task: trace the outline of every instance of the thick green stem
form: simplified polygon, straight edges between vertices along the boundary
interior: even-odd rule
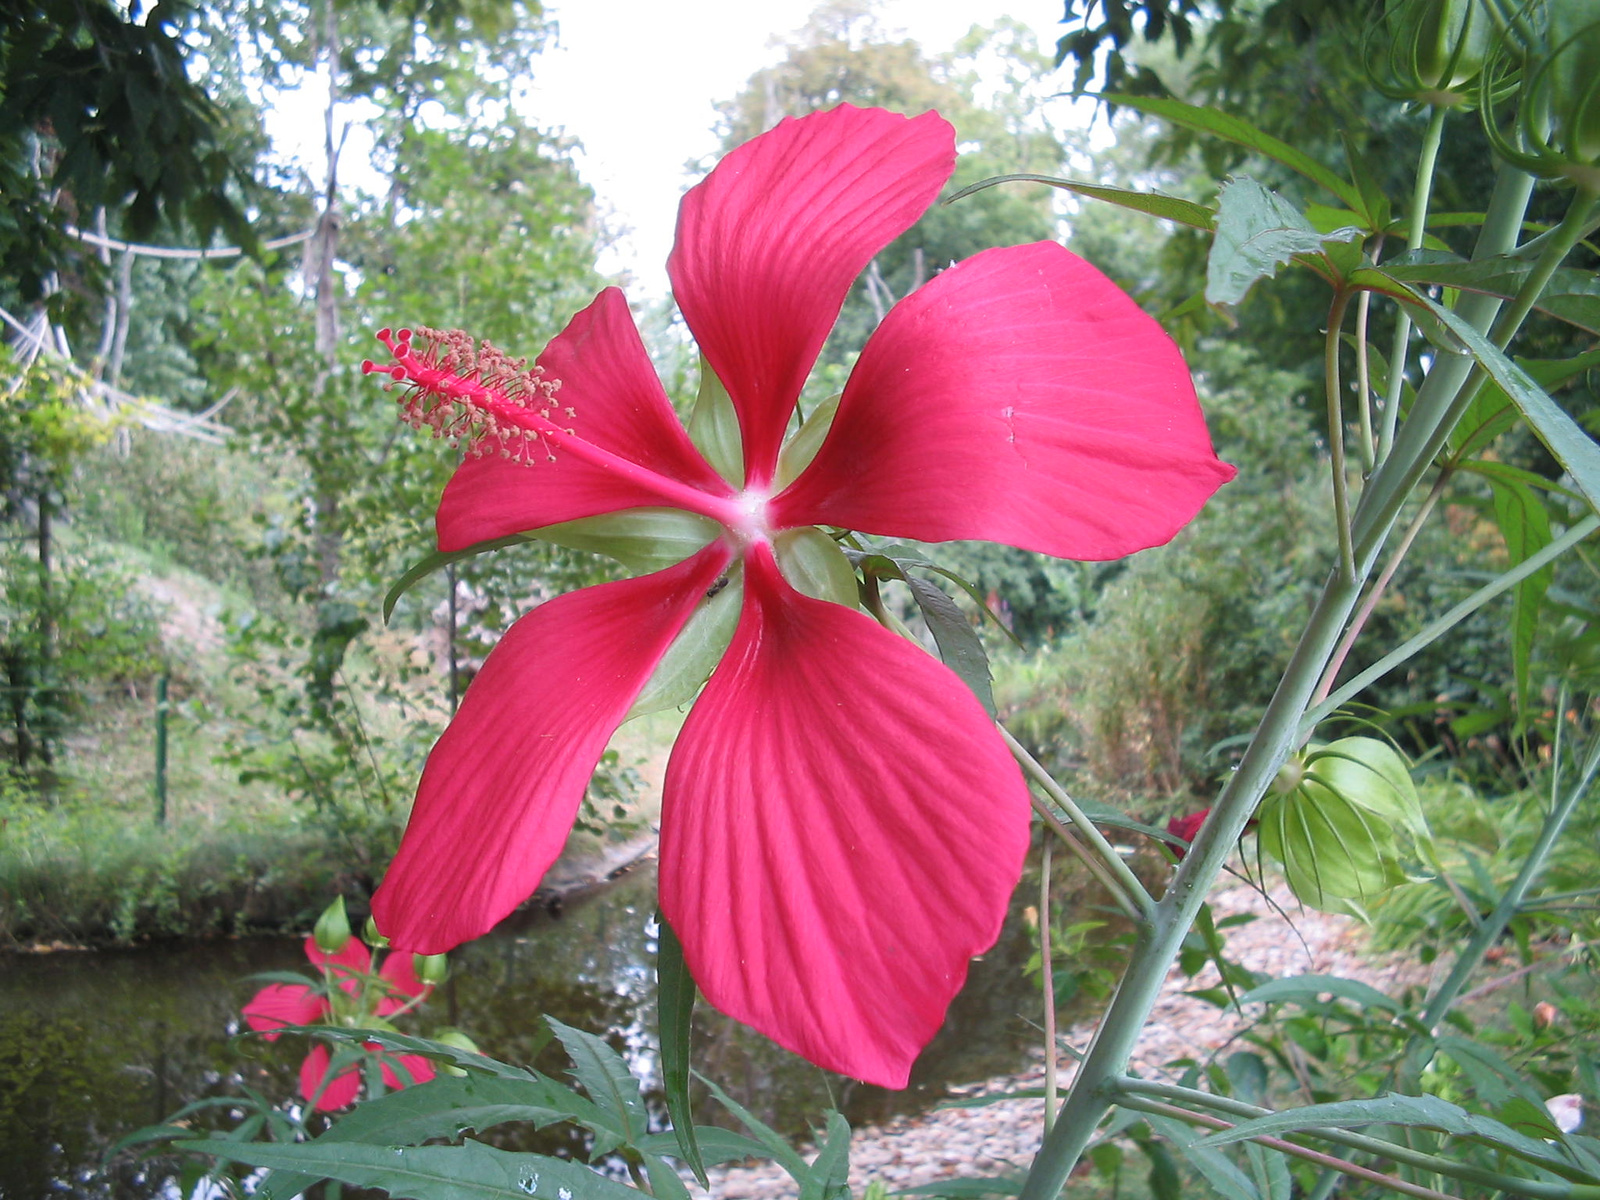
[[[1057,1096],[1056,1006],[1053,973],[1052,948],[1052,923],[1050,890],[1052,867],[1052,845],[1047,838],[1042,851],[1039,920],[1041,974],[1044,1006],[1043,1017],[1044,1029],[1045,1073],[1044,1084],[1045,1098],[1044,1129],[1047,1134],[1053,1122]]]
[[[1432,112],[1420,152],[1411,209],[1407,243],[1408,250],[1417,250],[1423,243],[1436,163],[1446,111],[1442,106],[1436,106]],[[1395,336],[1392,344],[1378,451],[1379,461],[1387,456],[1393,444],[1401,400],[1412,325],[1407,311],[1401,307],[1396,323]]]
[[[1345,441],[1339,354],[1341,333],[1345,316],[1352,293],[1342,290],[1336,293],[1330,311],[1325,340],[1325,388],[1329,428],[1328,432],[1333,480],[1334,505],[1339,547],[1338,567],[1343,579],[1354,578],[1355,570],[1351,540],[1349,503],[1345,456]]]

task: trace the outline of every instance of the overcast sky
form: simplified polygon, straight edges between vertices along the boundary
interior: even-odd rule
[[[775,43],[805,24],[816,0],[550,0],[546,11],[559,24],[559,43],[538,62],[531,118],[542,126],[561,127],[584,144],[578,163],[602,210],[623,235],[601,263],[603,271],[630,271],[634,299],[666,295],[664,263],[670,249],[678,197],[690,180],[684,165],[716,150],[714,102],[733,97],[755,71],[783,57]],[[1042,46],[1052,47],[1060,34],[1061,0],[883,0],[879,22],[889,32],[905,31],[932,54],[951,49],[973,24],[990,25],[1008,15],[1037,31]]]

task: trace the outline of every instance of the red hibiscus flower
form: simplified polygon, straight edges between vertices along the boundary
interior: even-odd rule
[[[299,984],[272,984],[260,990],[242,1011],[248,1026],[275,1041],[284,1026],[340,1023],[364,1027],[372,1016],[383,1018],[400,1011],[429,990],[416,976],[411,953],[390,953],[376,976],[371,973],[371,952],[353,937],[336,953],[324,952],[309,935],[305,943],[305,953],[326,979],[327,991]],[[300,1073],[300,1093],[319,1111],[333,1111],[351,1103],[360,1089],[360,1063],[352,1063],[330,1077],[331,1055],[327,1046],[318,1044],[304,1057]],[[394,1089],[433,1078],[434,1068],[425,1056],[403,1055],[397,1057],[407,1077],[403,1079],[387,1055],[379,1062],[385,1082]],[[365,1046],[374,1053],[381,1049],[375,1042]]]
[[[703,519],[703,548],[665,570],[560,596],[525,615],[497,645],[429,759],[400,851],[373,903],[378,924],[397,947],[436,953],[485,932],[528,896],[561,849],[596,760],[684,628],[724,593],[738,604],[737,628],[685,723],[666,770],[659,901],[709,1002],[823,1067],[898,1088],[965,978],[969,959],[995,941],[1030,838],[1027,786],[986,712],[951,670],[853,607],[818,599],[801,561],[831,526],[922,541],[983,538],[1063,557],[1106,560],[1167,541],[1234,472],[1215,458],[1184,362],[1159,327],[1097,271],[1053,242],[990,250],[942,272],[891,311],[862,351],[819,450],[791,482],[779,459],[803,383],[854,281],[875,254],[922,215],[954,169],[954,130],[941,118],[842,107],[782,124],[731,153],[683,199],[669,272],[684,319],[737,415],[743,467],[713,469],[675,416],[619,291],[608,288],[547,347],[532,371],[452,335],[383,335],[395,359],[379,368],[405,384],[410,415],[474,439],[437,512],[439,547],[447,552],[559,523],[641,508],[681,510]]]

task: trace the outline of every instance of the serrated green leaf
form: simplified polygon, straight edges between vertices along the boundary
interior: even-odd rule
[[[1331,170],[1296,148],[1255,128],[1247,122],[1216,109],[1199,107],[1168,99],[1120,94],[1103,94],[1100,98],[1114,105],[1124,105],[1183,127],[1214,136],[1257,152],[1284,165],[1325,188],[1344,202],[1346,206],[1370,219],[1371,215],[1364,213],[1365,201],[1359,190]]]
[[[712,1080],[696,1073],[696,1077],[703,1082],[716,1100],[744,1125],[777,1164],[781,1167],[798,1183],[803,1182],[809,1170],[809,1166],[787,1141],[736,1101]]]
[[[1322,974],[1311,974],[1272,980],[1248,991],[1239,997],[1240,1004],[1292,1001],[1308,1006],[1321,1004],[1320,995],[1325,994],[1353,1002],[1363,1009],[1379,1009],[1397,1014],[1403,1007],[1396,1001],[1363,981]]]
[[[1360,231],[1351,227],[1322,234],[1292,205],[1250,178],[1240,177],[1225,184],[1220,195],[1216,229],[1207,264],[1206,299],[1213,304],[1238,304],[1257,280],[1273,276],[1279,267],[1300,255],[1322,253],[1326,244],[1349,241],[1360,236]]]
[[[944,591],[928,581],[908,576],[905,581],[910,589],[922,615],[934,637],[944,663],[954,671],[977,697],[991,717],[998,715],[992,693],[992,678],[986,651],[978,635],[964,614]]]
[[[1211,1185],[1226,1200],[1262,1200],[1252,1180],[1220,1151],[1200,1143],[1205,1134],[1174,1118],[1146,1113],[1144,1117],[1153,1130],[1165,1138]]]
[[[1137,191],[1036,174],[1016,173],[989,178],[963,188],[943,203],[950,204],[981,190],[1006,182],[1035,182],[1208,232],[1214,228],[1215,215],[1211,209],[1196,203],[1156,192]]]
[[[833,1111],[828,1114],[827,1134],[824,1143],[801,1181],[800,1200],[848,1200],[849,1149],[852,1129],[840,1113]]]
[[[607,1114],[622,1142],[631,1145],[648,1131],[648,1115],[640,1090],[640,1085],[618,1053],[600,1037],[567,1025],[547,1015],[544,1019],[572,1060],[574,1076],[598,1107]],[[612,1147],[594,1152],[605,1153]]]
[[[461,1146],[398,1147],[315,1141],[301,1144],[229,1143],[219,1139],[176,1142],[175,1149],[203,1153],[244,1165],[288,1171],[360,1187],[381,1188],[397,1200],[553,1200],[639,1200],[639,1193],[572,1162],[538,1155],[509,1153],[473,1141]],[[260,1200],[288,1200],[289,1192],[267,1193],[264,1187],[256,1192]]]
[[[673,1125],[677,1155],[690,1166],[702,1187],[709,1187],[694,1124],[689,1090],[690,1074],[690,1036],[697,988],[684,960],[681,944],[664,916],[658,913],[657,959],[659,1035],[665,1096],[669,1116]]]

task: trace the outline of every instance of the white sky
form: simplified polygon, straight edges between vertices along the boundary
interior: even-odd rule
[[[620,239],[599,264],[605,273],[629,272],[632,299],[658,298],[667,293],[664,264],[671,247],[678,197],[692,179],[685,166],[717,149],[714,102],[734,97],[755,71],[783,57],[775,43],[806,24],[816,0],[566,0],[549,0],[547,12],[559,25],[559,42],[537,61],[530,119],[541,126],[561,128],[584,143],[578,167]],[[1000,16],[1012,16],[1036,31],[1042,47],[1051,48],[1061,32],[1061,0],[881,0],[878,22],[888,33],[906,32],[932,54],[950,50],[973,24],[992,25]]]
[[[804,25],[818,0],[547,0],[547,14],[559,25],[559,41],[536,60],[527,118],[538,127],[563,131],[583,144],[575,160],[616,240],[598,263],[603,274],[628,276],[630,299],[637,303],[666,296],[665,260],[671,248],[678,198],[694,178],[686,167],[717,150],[715,102],[734,97],[755,71],[782,58],[779,42]],[[1010,16],[1036,32],[1041,48],[1050,51],[1061,32],[1062,0],[879,0],[878,26],[890,36],[910,35],[931,55],[951,50],[973,25],[992,26],[1001,16]],[[272,126],[275,139],[317,182],[323,177],[322,115],[326,92],[306,87],[279,96]],[[341,179],[359,185],[373,140],[347,105],[340,117],[354,123],[341,158]],[[1051,120],[1077,121],[1067,100]]]

